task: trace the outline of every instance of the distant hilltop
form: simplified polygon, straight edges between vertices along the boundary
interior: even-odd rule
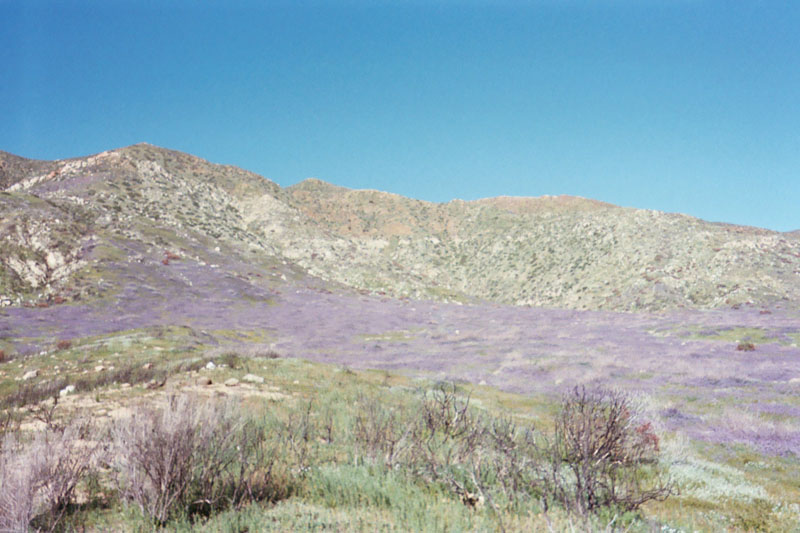
[[[182,250],[223,247],[243,262],[281,263],[336,290],[372,291],[395,297],[455,301],[488,301],[518,305],[624,311],[743,306],[795,306],[800,300],[800,231],[781,233],[757,228],[705,222],[690,216],[620,207],[590,199],[565,196],[530,198],[502,197],[437,204],[372,190],[350,190],[313,178],[284,189],[263,177],[235,167],[214,164],[191,155],[146,144],[139,144],[91,156],[57,161],[34,161],[0,151],[0,300],[11,306],[62,295],[93,299],[114,288],[116,270],[141,259],[142,250]]]

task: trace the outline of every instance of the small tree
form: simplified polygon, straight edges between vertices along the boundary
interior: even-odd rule
[[[640,422],[629,398],[620,392],[607,390],[588,390],[584,387],[576,387],[563,399],[560,411],[556,419],[553,439],[545,447],[545,454],[549,459],[542,481],[543,492],[547,498],[560,501],[566,506],[584,514],[606,507],[629,511],[635,510],[648,501],[665,499],[674,492],[673,485],[664,478],[658,464],[659,442],[649,422]]]

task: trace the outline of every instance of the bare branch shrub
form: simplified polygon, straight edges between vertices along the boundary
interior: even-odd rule
[[[33,453],[45,456],[44,469],[39,480],[40,493],[44,507],[49,513],[48,521],[53,528],[60,521],[68,505],[72,502],[77,485],[89,472],[97,467],[98,460],[102,457],[104,450],[99,441],[87,440],[94,429],[86,420],[74,420],[61,430],[49,430],[41,432],[33,442]]]
[[[174,368],[159,368],[138,363],[130,363],[114,370],[95,373],[73,380],[72,385],[76,386],[76,391],[89,391],[113,383],[143,383],[153,379],[163,381],[172,373],[177,373],[197,369],[191,364],[182,364]],[[21,407],[41,402],[50,398],[57,397],[60,390],[71,383],[62,378],[36,383],[24,383],[14,392],[0,397],[0,407]]]
[[[562,502],[567,508],[586,514],[604,507],[633,511],[649,500],[663,500],[673,493],[673,485],[662,476],[658,466],[659,442],[649,423],[639,423],[631,401],[621,392],[605,390],[588,390],[583,387],[577,387],[563,398],[560,412],[555,421],[555,430],[552,440],[543,447],[543,454],[547,459],[540,485],[547,499]]]
[[[30,441],[21,440],[19,433],[7,435],[0,450],[0,531],[24,531],[35,517],[40,516],[39,522],[48,529],[53,529],[60,521],[72,500],[78,483],[95,467],[102,453],[100,443],[84,440],[91,428],[86,420],[74,420],[59,430],[47,428],[35,433]]]
[[[48,405],[46,401],[38,404],[29,408],[34,419],[38,420],[44,423],[47,429],[55,431],[64,431],[64,426],[55,418],[55,412],[58,405],[58,394],[54,394],[52,398],[53,400],[52,405]]]
[[[307,472],[313,459],[314,443],[319,429],[312,418],[314,402],[313,397],[302,410],[298,409],[291,410],[286,420],[275,420],[273,430],[278,441],[277,445],[280,449],[286,463],[292,465],[297,475],[302,475]]]
[[[0,415],[0,450],[2,450],[2,446],[5,435],[12,433],[18,429],[19,425],[19,421],[15,415],[14,411],[11,409],[5,409]]]
[[[292,490],[289,476],[278,464],[277,441],[266,442],[262,429],[242,416],[232,403],[203,401],[188,395],[170,397],[162,408],[142,407],[131,418],[117,424],[114,429],[114,467],[117,473],[117,484],[122,497],[135,503],[158,524],[163,524],[172,517],[181,514],[209,513],[223,507],[236,506],[247,500],[278,499],[288,496]]]
[[[8,532],[26,531],[35,514],[34,500],[37,488],[36,480],[44,468],[42,456],[26,453],[25,446],[17,440],[17,435],[7,433],[0,449],[0,531]]]
[[[358,409],[355,416],[354,427],[354,435],[356,443],[362,448],[369,459],[373,461],[380,461],[386,466],[390,467],[396,463],[410,444],[408,438],[412,431],[412,425],[405,420],[394,410],[386,408],[378,399],[361,395],[357,402]]]
[[[235,421],[228,410],[202,403],[190,396],[171,396],[164,408],[140,408],[127,420],[122,421],[114,427],[114,452],[118,486],[123,497],[133,501],[158,523],[162,524],[179,510],[186,510],[191,502],[193,490],[198,490],[207,502],[214,499],[215,476],[230,462]]]
[[[484,437],[484,421],[469,407],[470,396],[462,397],[458,394],[455,384],[444,384],[439,384],[430,391],[423,393],[419,413],[418,423],[414,429],[414,453],[422,458],[422,464],[428,466],[432,475],[435,469],[445,469],[452,465],[466,463],[469,457],[483,445]]]
[[[361,423],[359,434],[372,435],[375,439],[370,444],[372,448],[384,451],[386,457],[392,457],[387,466],[404,466],[407,472],[427,483],[440,483],[454,492],[465,505],[472,507],[488,503],[494,508],[492,496],[489,492],[489,478],[494,479],[491,460],[495,457],[488,431],[489,416],[480,414],[471,407],[469,395],[461,395],[453,383],[440,383],[430,390],[420,391],[419,401],[402,412],[389,411],[376,401],[371,403],[359,402],[366,410],[358,416],[364,416],[368,423]]]
[[[356,402],[351,431],[356,447],[366,460],[387,469],[399,470],[419,482],[436,484],[452,492],[470,507],[486,506],[495,516],[502,531],[505,513],[514,509],[526,509],[532,500],[541,500],[546,510],[552,503],[583,515],[609,510],[613,512],[634,511],[647,501],[664,499],[673,493],[673,485],[664,477],[659,460],[659,440],[650,424],[642,420],[632,402],[620,392],[577,388],[565,396],[555,422],[555,432],[548,438],[528,424],[519,424],[513,417],[497,417],[471,406],[469,396],[459,392],[454,384],[441,384],[430,390],[422,390],[415,403],[401,407],[390,408],[379,398],[361,394]],[[298,427],[286,432],[295,436],[287,451],[308,441],[310,416],[307,412],[292,422]]]
[[[4,395],[0,399],[0,404],[3,408],[22,407],[26,405],[35,404],[53,397],[55,395],[68,384],[66,380],[62,378],[48,380],[38,383],[24,383],[14,392]]]
[[[475,422],[469,410],[470,397],[462,398],[458,395],[456,385],[452,383],[439,383],[429,392],[423,393],[420,416],[428,432],[432,434],[438,432],[449,437],[459,437],[472,430]]]
[[[520,428],[511,418],[495,418],[488,421],[486,433],[488,444],[492,451],[487,460],[491,461],[496,482],[506,501],[512,502],[523,499],[528,499],[535,488],[539,463],[541,459],[535,444],[535,435],[532,428]]]
[[[409,474],[427,483],[440,483],[455,493],[465,505],[472,507],[488,504],[494,511],[498,511],[495,495],[500,494],[505,504],[529,492],[532,476],[527,473],[532,460],[526,454],[531,449],[519,443],[525,439],[511,419],[494,418],[471,407],[469,396],[460,394],[454,384],[441,383],[429,390],[421,391],[417,402],[403,409],[389,409],[378,399],[362,395],[358,400],[353,432],[356,441],[368,460],[379,463],[388,468],[402,467]]]
[[[251,421],[245,424],[237,436],[237,460],[232,468],[226,471],[221,486],[224,490],[227,486],[227,502],[237,507],[246,502],[259,501],[273,502],[287,498],[295,492],[295,486],[283,450],[281,436],[264,435],[264,429]]]

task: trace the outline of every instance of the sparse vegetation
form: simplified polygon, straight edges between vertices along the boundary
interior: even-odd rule
[[[245,411],[230,401],[206,400],[190,395],[168,396],[163,404],[145,404],[112,425],[113,446],[105,451],[97,443],[98,433],[81,422],[70,422],[61,431],[53,421],[53,407],[46,418],[47,428],[27,439],[20,432],[4,441],[0,464],[6,527],[20,529],[26,524],[55,530],[71,507],[78,484],[96,483],[98,458],[106,457],[114,476],[105,475],[101,485],[141,511],[142,519],[161,527],[186,523],[199,525],[217,515],[292,498],[332,507],[395,510],[428,499],[458,516],[475,526],[479,522],[501,530],[529,520],[529,514],[548,510],[596,523],[600,519],[587,517],[602,510],[633,510],[655,495],[630,484],[610,496],[599,489],[610,478],[630,482],[615,469],[640,468],[645,461],[656,461],[657,444],[647,425],[631,426],[623,413],[608,417],[605,395],[567,399],[556,422],[556,435],[545,440],[531,425],[475,407],[452,383],[383,398],[361,389],[351,414],[337,413],[316,398],[278,414],[257,409]],[[588,415],[605,424],[612,434],[603,469],[593,460],[548,443],[570,442],[563,427],[585,427],[585,420],[573,421],[569,418]],[[568,467],[597,469],[591,485],[577,473],[578,485],[559,479],[557,490],[550,488],[555,456],[561,454]],[[426,531],[436,518],[419,516]],[[614,406],[628,407],[622,396],[613,396]],[[77,520],[82,508],[72,506],[74,515],[66,520]],[[556,497],[574,490],[572,497]]]
[[[312,364],[289,358],[275,359],[242,357],[230,349],[210,352],[225,367],[203,371],[206,360],[171,376],[170,380],[181,384],[187,375],[214,376],[206,394],[202,386],[170,407],[168,385],[155,390],[140,386],[124,389],[108,384],[97,385],[104,398],[127,397],[133,409],[124,417],[113,417],[129,427],[171,412],[171,427],[178,427],[187,413],[216,412],[246,432],[226,442],[237,442],[247,453],[237,450],[216,484],[196,483],[166,514],[165,530],[217,531],[248,524],[254,530],[276,531],[336,525],[339,529],[371,531],[376,527],[397,530],[441,531],[445,529],[527,531],[571,530],[644,532],[653,529],[647,521],[668,524],[676,530],[736,530],[763,518],[765,531],[786,531],[796,514],[789,505],[769,514],[755,504],[715,507],[719,494],[739,494],[727,482],[710,492],[714,469],[687,478],[686,463],[671,451],[662,456],[664,444],[636,409],[629,409],[628,444],[641,443],[640,488],[649,489],[674,467],[686,494],[660,502],[655,499],[628,513],[624,504],[602,505],[580,511],[571,481],[576,478],[564,458],[566,454],[555,453],[559,421],[575,391],[565,397],[562,407],[531,408],[527,399],[506,396],[500,409],[495,392],[477,389],[472,392],[450,383],[431,386],[413,383],[387,372],[363,372]],[[55,529],[70,530],[94,523],[111,530],[146,530],[161,522],[124,490],[125,468],[117,451],[107,456],[118,475],[112,476],[108,470],[88,470],[73,493],[81,497],[67,506]],[[9,431],[16,434],[19,421],[34,416],[57,430],[70,422],[69,401],[59,402],[54,411],[49,399],[45,404],[7,415]],[[259,400],[258,390],[271,390],[272,385],[237,386],[229,389],[221,385],[225,378],[256,372],[270,377],[268,381],[286,393],[278,399]],[[734,468],[743,495],[775,503],[759,486],[753,486]],[[548,480],[555,464],[560,464],[567,498],[554,493]],[[41,506],[31,521],[33,527],[47,529],[51,513]],[[226,390],[246,399],[232,408],[230,401],[218,396]],[[177,408],[180,402],[193,403],[195,411]],[[587,388],[587,397],[604,398],[600,392]],[[699,479],[708,480],[708,489],[698,490]],[[21,440],[30,441],[32,434],[28,429]],[[224,355],[234,366],[221,362]]]
[[[3,462],[37,464],[36,441],[80,452],[116,433],[118,446],[75,473],[66,462],[67,481],[12,492],[13,526],[45,530],[284,531],[288,530],[543,531],[579,530],[678,531],[798,530],[800,416],[791,364],[800,343],[796,315],[800,241],[772,232],[704,223],[684,216],[620,208],[572,198],[504,199],[436,205],[372,192],[348,191],[313,180],[284,190],[256,175],[151,146],[139,145],[87,158],[22,168],[8,183],[21,185],[0,198],[0,404]],[[171,449],[187,473],[160,483],[139,475]],[[575,389],[558,404],[558,395],[579,382],[644,392],[647,418],[621,393]],[[81,413],[108,425],[79,431],[75,446],[60,439]],[[576,312],[535,306],[634,311],[673,309],[667,314]],[[434,385],[416,378],[466,380],[487,386]],[[7,488],[28,483],[6,468]],[[340,365],[311,364],[293,357]]]
[[[280,251],[284,259],[316,276],[380,294],[457,301],[488,299],[502,303],[579,309],[644,310],[769,306],[784,297],[796,300],[799,293],[789,274],[800,266],[800,242],[761,229],[720,226],[681,215],[623,208],[590,200],[567,197],[520,199],[497,198],[472,202],[433,204],[373,191],[351,191],[312,179],[283,190],[270,181],[240,169],[217,165],[165,149],[137,145],[74,161],[57,171],[58,179],[21,187],[44,167],[20,166],[8,178],[12,189],[0,201],[0,208],[14,223],[0,227],[0,294],[34,301],[35,293],[48,286],[45,298],[56,296],[65,285],[78,285],[80,271],[94,268],[100,257],[85,258],[87,239],[96,240],[97,250],[133,239],[156,247],[154,261],[167,266],[178,260],[189,262],[187,241],[222,241],[234,249],[241,246],[265,259]],[[127,252],[100,268],[106,274],[125,261]],[[76,292],[89,297],[94,293],[90,283],[81,283]],[[167,232],[167,237],[152,240],[151,230]],[[108,180],[93,179],[97,174],[114,176]]]
[[[115,383],[137,384],[150,382],[161,383],[171,374],[192,369],[201,366],[199,361],[169,366],[156,366],[152,364],[142,365],[138,363],[129,363],[119,368],[112,370],[106,370],[75,378],[73,384],[77,392],[90,391],[100,387]],[[59,391],[69,385],[65,377],[36,383],[24,384],[14,392],[3,396],[0,400],[0,407],[4,408],[13,407],[23,407],[27,405],[33,405],[58,395]]]

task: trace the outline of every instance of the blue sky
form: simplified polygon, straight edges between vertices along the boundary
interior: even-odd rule
[[[800,227],[800,2],[672,0],[512,1],[239,2],[193,1],[132,2],[123,0],[50,2],[0,0],[0,149],[28,157],[50,159],[84,155],[143,141],[250,169],[285,186],[312,176],[347,187],[380,189],[430,201],[512,195],[572,194],[629,206],[686,213],[709,220],[761,226],[784,231]]]

